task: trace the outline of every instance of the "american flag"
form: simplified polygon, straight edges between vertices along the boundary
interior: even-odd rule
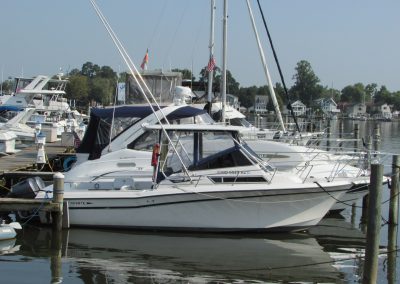
[[[208,63],[207,67],[207,71],[210,72],[214,70],[216,66],[216,64],[214,56],[211,56],[211,57]]]

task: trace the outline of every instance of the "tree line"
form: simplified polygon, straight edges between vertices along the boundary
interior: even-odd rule
[[[315,100],[322,98],[332,98],[337,103],[359,103],[374,104],[378,105],[386,103],[393,106],[393,110],[400,110],[400,91],[390,92],[384,85],[379,86],[375,83],[370,83],[366,85],[359,83],[353,85],[349,85],[340,90],[321,85],[320,80],[313,70],[310,63],[306,60],[302,60],[297,63],[293,77],[294,83],[289,89],[287,95],[281,83],[276,83],[274,89],[279,104],[282,110],[287,105],[288,101],[300,100],[309,107],[313,107]],[[109,105],[113,104],[117,89],[117,82],[125,82],[126,72],[118,74],[109,66],[100,66],[91,62],[87,62],[82,65],[80,70],[76,68],[70,71],[68,75],[69,82],[66,88],[67,99],[74,100],[77,108],[85,108],[89,105],[99,104],[104,105]],[[254,105],[255,95],[269,95],[269,90],[267,85],[261,86],[241,87],[228,69],[227,74],[227,92],[238,96],[241,105],[247,108]],[[213,92],[219,92],[222,78],[220,68],[216,67],[213,80]],[[206,66],[200,71],[198,81],[200,86],[207,91],[208,73]],[[174,69],[171,71],[182,72],[182,79],[196,81],[196,78],[189,69]],[[10,93],[12,89],[12,80],[5,80],[2,84],[3,93]],[[274,110],[271,102],[267,107],[270,110]]]

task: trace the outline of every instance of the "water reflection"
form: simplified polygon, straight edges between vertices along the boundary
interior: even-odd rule
[[[243,235],[191,235],[147,233],[134,233],[126,231],[113,231],[82,229],[72,229],[64,232],[60,261],[69,263],[68,274],[74,274],[86,283],[133,283],[140,282],[171,283],[189,282],[193,283],[251,281],[294,282],[331,282],[340,283],[344,277],[333,264],[333,260],[315,238],[308,235],[295,234]],[[31,254],[50,253],[51,231],[41,228],[25,232],[25,236],[32,240],[23,240],[31,246],[24,248],[24,254]],[[52,254],[52,268],[53,274],[61,270],[53,267],[54,250]],[[62,278],[58,275],[53,275],[53,280]]]

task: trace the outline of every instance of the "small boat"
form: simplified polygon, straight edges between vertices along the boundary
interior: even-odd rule
[[[16,231],[14,230],[22,229],[21,225],[17,222],[12,222],[8,224],[7,224],[3,221],[2,225],[1,223],[0,226],[0,240],[3,240],[12,239],[16,237]]]

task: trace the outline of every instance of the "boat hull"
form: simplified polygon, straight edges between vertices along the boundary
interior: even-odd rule
[[[335,203],[346,191],[346,186],[342,185],[323,190],[318,187],[287,189],[267,189],[236,190],[234,185],[230,191],[210,190],[210,186],[206,187],[198,186],[195,193],[183,187],[177,186],[172,190],[163,191],[163,189],[138,191],[132,190],[128,191],[116,190],[103,191],[99,190],[65,192],[64,200],[68,202],[68,218],[71,226],[98,227],[140,229],[152,230],[197,231],[295,231],[304,229],[317,224]]]

